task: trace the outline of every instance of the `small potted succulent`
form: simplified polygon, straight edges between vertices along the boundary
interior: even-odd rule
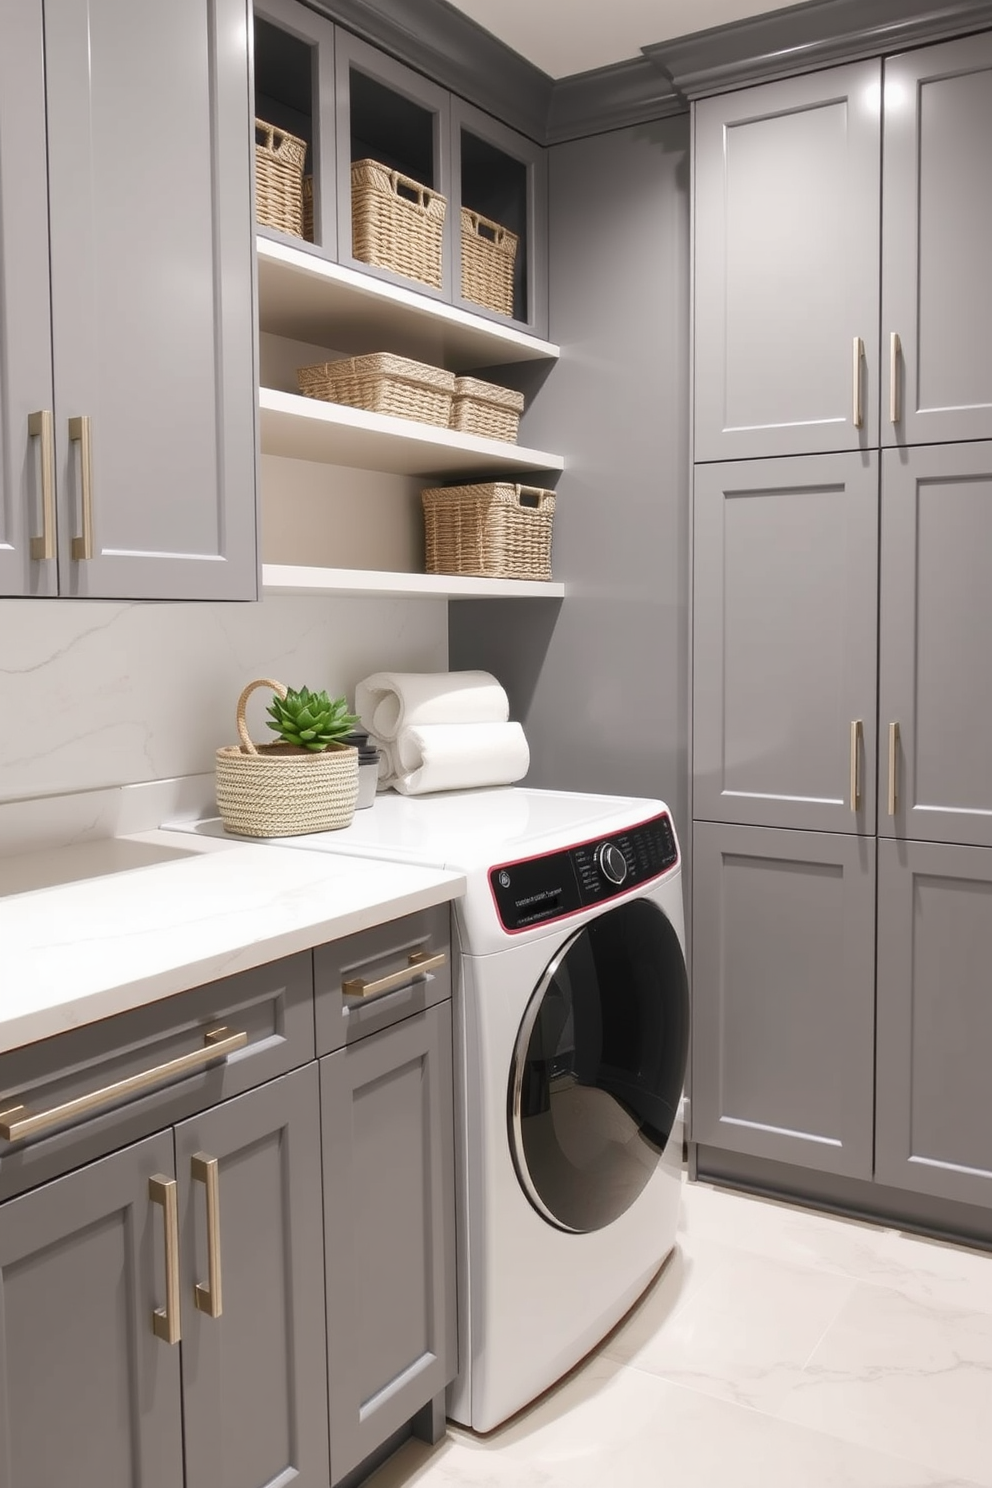
[[[358,750],[343,741],[359,719],[349,712],[345,697],[330,699],[326,691],[314,692],[305,687],[295,691],[267,678],[251,682],[243,691],[237,704],[237,726],[241,744],[216,750],[216,784],[218,808],[226,829],[238,834],[255,837],[288,836],[347,827],[353,817],[358,790]],[[248,733],[245,711],[249,695],[260,686],[273,690],[268,727],[277,733],[279,742],[255,746]]]

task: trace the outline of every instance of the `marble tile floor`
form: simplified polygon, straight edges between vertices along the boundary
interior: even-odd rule
[[[992,1488],[992,1255],[700,1185],[686,1185],[677,1248],[645,1296],[595,1352],[529,1409],[484,1438],[453,1426],[437,1448],[410,1441],[369,1481],[374,1488],[666,1488]]]

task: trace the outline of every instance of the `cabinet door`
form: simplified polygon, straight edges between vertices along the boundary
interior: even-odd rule
[[[183,1386],[187,1488],[326,1488],[328,1480],[327,1412],[320,1191],[320,1127],[317,1067],[314,1063],[184,1122],[175,1129],[183,1263]],[[213,1246],[217,1268],[210,1269]]]
[[[43,442],[40,419],[31,416],[52,411],[51,335],[48,262],[45,250],[48,222],[42,0],[5,0],[0,9],[0,595],[53,595],[57,588],[54,509],[48,513],[49,548],[44,543],[46,517],[42,481]]]
[[[992,846],[992,690],[987,684],[989,637],[992,633],[992,442],[885,451],[882,457],[880,656],[880,835]]]
[[[878,510],[878,456],[872,453],[695,467],[694,590],[694,815],[698,818],[761,825],[853,832],[875,831],[876,591]]]
[[[694,166],[695,240],[695,459],[699,461],[868,448],[878,443],[879,187],[880,163],[880,62],[870,61],[704,100],[695,106]]]
[[[0,1481],[8,1488],[60,1488],[64,1485],[141,1485],[141,1488],[177,1488],[183,1481],[179,1348],[153,1333],[153,1312],[166,1306],[166,1254],[162,1208],[150,1199],[149,1179],[173,1174],[172,1132],[159,1134],[0,1206]]]
[[[852,1177],[871,1178],[873,1097],[875,841],[869,838],[698,823],[694,827],[693,900],[693,1052],[692,1123],[694,1140],[707,1145]]]
[[[320,1060],[332,1483],[336,1483],[441,1391],[456,1373],[452,1081],[450,1004],[431,1008]]]
[[[885,62],[882,331],[883,375],[882,443],[901,444],[992,438],[992,295],[989,291],[989,265],[992,260],[992,194],[989,189],[989,142],[992,137],[992,33],[906,53]]]
[[[257,594],[249,91],[246,0],[54,0],[45,0],[57,470],[60,489],[60,587],[63,594],[111,598],[245,599]],[[92,542],[85,541],[88,509]]]
[[[880,1181],[905,1189],[992,1208],[992,1122],[989,1111],[989,1071],[992,1066],[992,1000],[989,996],[989,966],[992,961],[992,854],[979,848],[885,841],[879,843],[877,1029],[876,1174]]]

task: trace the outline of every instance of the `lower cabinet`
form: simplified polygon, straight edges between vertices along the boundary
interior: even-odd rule
[[[441,1392],[456,1373],[455,1257],[451,1023],[450,1005],[442,1002],[320,1059],[329,1398],[332,1482],[338,1482]]]

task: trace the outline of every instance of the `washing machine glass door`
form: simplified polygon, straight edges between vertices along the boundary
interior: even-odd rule
[[[611,1223],[633,1203],[654,1174],[672,1128],[682,1092],[688,1048],[688,989],[683,951],[670,921],[653,902],[641,899],[618,906],[586,924],[562,946],[546,970],[529,1003],[519,1031],[509,1083],[508,1133],[518,1178],[534,1206],[551,1223],[574,1232],[590,1232]]]

